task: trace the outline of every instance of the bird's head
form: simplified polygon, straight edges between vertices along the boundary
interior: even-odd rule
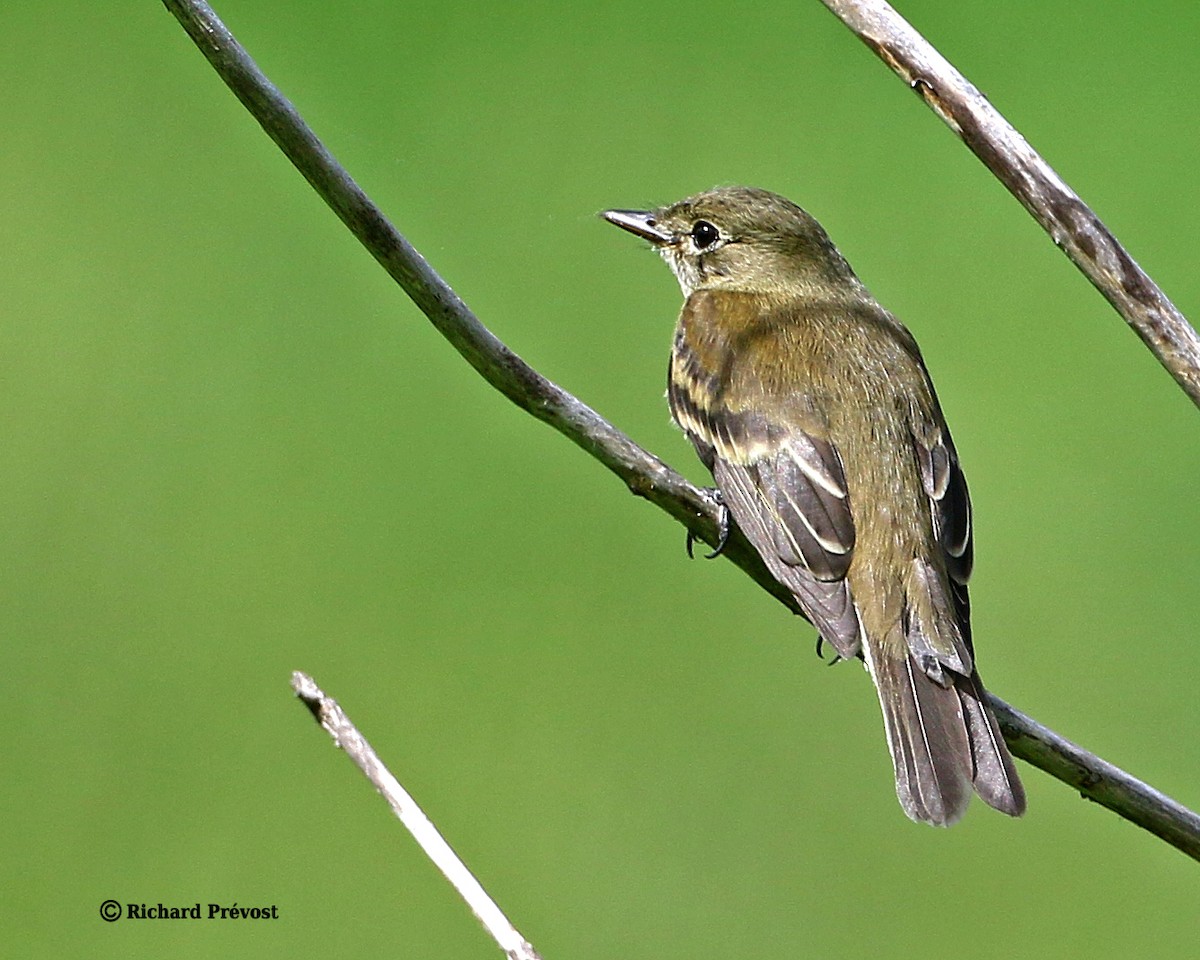
[[[686,298],[695,290],[722,289],[787,296],[810,296],[832,284],[859,283],[818,222],[790,200],[761,189],[735,186],[717,188],[654,210],[608,210],[601,214],[606,220],[652,243],[677,277]]]

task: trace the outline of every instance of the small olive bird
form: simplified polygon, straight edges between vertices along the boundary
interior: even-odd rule
[[[1015,817],[1025,810],[1025,794],[976,671],[970,628],[967,584],[973,561],[971,510],[966,483],[928,372],[912,334],[871,296],[814,218],[783,197],[758,189],[730,186],[702,193],[657,210],[606,210],[604,219],[650,242],[672,269],[686,298],[676,327],[669,367],[668,396],[671,413],[713,475],[725,508],[776,579],[788,588],[819,633],[844,660],[861,655],[878,691],[901,806],[911,819],[947,826],[962,816],[973,788],[988,805]]]

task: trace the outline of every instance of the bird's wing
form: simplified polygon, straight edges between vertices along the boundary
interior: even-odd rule
[[[949,574],[956,583],[967,584],[973,564],[973,536],[970,499],[964,475],[948,431],[943,423],[917,421],[913,427],[914,444],[925,490],[930,500],[935,532],[942,549]]]
[[[968,584],[973,564],[973,536],[972,511],[968,488],[951,437],[939,410],[935,408],[933,418],[914,414],[911,422],[915,453],[929,505],[936,539],[939,545],[947,574],[958,627],[969,653],[971,648]]]
[[[857,656],[861,643],[861,627],[846,578],[856,538],[841,459],[833,443],[792,423],[774,423],[759,413],[701,409],[690,401],[683,389],[673,385],[670,394],[674,415],[711,469],[725,502],[740,529],[763,558],[772,574],[792,592],[813,624],[844,659]]]

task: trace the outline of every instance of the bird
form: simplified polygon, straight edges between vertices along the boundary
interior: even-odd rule
[[[725,185],[652,210],[612,209],[600,216],[649,243],[672,269],[684,296],[670,354],[667,397],[672,416],[713,476],[721,506],[819,633],[842,660],[862,659],[878,693],[899,803],[911,820],[946,827],[961,818],[973,793],[1002,813],[1019,817],[1027,808],[1024,789],[978,675],[971,631],[968,584],[973,562],[972,512],[967,484],[929,373],[913,335],[871,295],[814,217],[779,194],[751,187]]]

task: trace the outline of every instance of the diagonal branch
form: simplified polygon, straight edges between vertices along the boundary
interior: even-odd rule
[[[554,427],[619,476],[632,492],[657,505],[706,542],[717,544],[717,502],[636,444],[589,407],[533,370],[488,330],[365,195],[202,0],[163,0],[220,76],[323,199],[446,338],[489,383],[523,409]],[[1013,753],[1200,861],[1200,816],[1108,763],[1078,747],[993,696],[992,701]],[[735,535],[723,553],[768,592],[797,613],[795,600],[769,575],[758,556],[741,536]]]
[[[453,886],[509,960],[541,960],[535,949],[516,929],[468,868],[453,850],[417,803],[380,759],[366,739],[336,701],[321,690],[311,676],[296,670],[292,676],[293,691],[333,739],[336,746],[345,751],[385,800],[431,861]]]
[[[880,0],[821,0],[842,21],[926,102],[1010,191],[1141,338],[1194,403],[1200,406],[1200,338],[1184,317],[1095,214],[973,85],[888,4]]]

